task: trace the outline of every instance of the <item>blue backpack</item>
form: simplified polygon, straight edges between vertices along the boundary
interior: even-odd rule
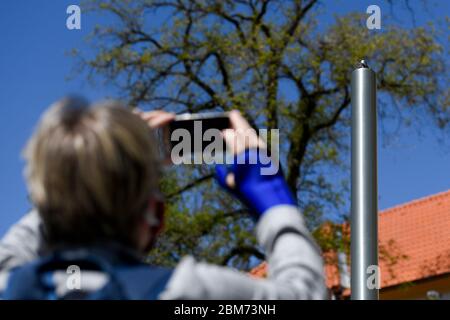
[[[146,265],[135,257],[103,251],[92,251],[88,249],[75,250],[61,251],[53,253],[48,256],[13,270],[10,276],[7,287],[2,296],[3,299],[20,300],[76,299],[97,300],[152,300],[157,299],[159,295],[165,288],[174,270]],[[65,296],[57,297],[55,290],[56,286],[52,282],[53,272],[57,270],[66,270],[71,265],[76,265],[80,267],[82,277],[83,270],[104,272],[109,277],[109,281],[101,288],[96,291],[88,292],[82,290],[71,290]]]

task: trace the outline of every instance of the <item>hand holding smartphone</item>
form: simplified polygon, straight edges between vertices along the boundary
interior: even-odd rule
[[[231,128],[231,124],[229,114],[225,112],[187,113],[177,115],[163,111],[158,110],[149,112],[137,112],[144,120],[148,122],[149,126],[155,129],[158,142],[159,151],[164,164],[168,164],[172,163],[172,148],[178,144],[179,140],[172,138],[180,134],[188,136],[190,148],[189,154],[178,154],[177,157],[192,158],[197,154],[202,153],[210,141],[204,141],[203,134],[210,129],[215,129],[222,132],[223,130]],[[225,150],[226,148],[225,142],[222,141],[222,149]]]

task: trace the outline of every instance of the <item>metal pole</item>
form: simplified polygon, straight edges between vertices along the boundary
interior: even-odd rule
[[[356,300],[378,300],[378,285],[373,287],[374,277],[379,277],[378,270],[378,233],[377,176],[377,122],[376,99],[376,74],[367,65],[363,59],[352,73],[351,83],[352,117],[352,150],[351,165],[352,169],[351,188],[351,299]]]

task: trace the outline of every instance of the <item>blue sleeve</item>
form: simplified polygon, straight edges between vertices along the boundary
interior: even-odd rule
[[[251,211],[255,217],[259,217],[270,208],[279,205],[296,205],[296,202],[285,180],[280,166],[271,159],[264,151],[255,149],[248,149],[243,152],[235,156],[233,162],[230,166],[220,165],[216,165],[216,177],[222,187],[223,187],[243,202]],[[226,184],[226,178],[229,173],[234,173],[236,188],[230,189]]]

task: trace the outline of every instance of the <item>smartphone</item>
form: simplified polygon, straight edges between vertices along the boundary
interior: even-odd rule
[[[210,112],[206,113],[187,113],[177,115],[173,121],[169,123],[167,127],[163,129],[162,135],[159,139],[163,144],[165,163],[179,162],[177,160],[183,159],[188,160],[197,159],[204,154],[205,148],[212,143],[214,138],[209,139],[205,133],[210,129],[214,129],[221,131],[231,127],[229,116],[227,112]],[[186,149],[178,147],[176,154],[172,154],[172,149],[181,143],[187,143]],[[221,149],[225,154],[226,146],[224,141],[221,139],[215,143],[221,143]],[[217,154],[214,156],[221,156]]]

